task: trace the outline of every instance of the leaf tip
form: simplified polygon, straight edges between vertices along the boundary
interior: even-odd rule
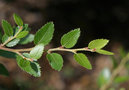
[[[91,66],[87,69],[92,70],[92,66]]]
[[[78,28],[76,29],[80,31],[80,28]]]
[[[6,20],[2,19],[2,24],[8,21],[6,21]]]
[[[111,55],[114,55],[114,53],[111,53]]]
[[[16,16],[16,13],[13,13],[13,16]]]
[[[76,31],[80,32],[80,28],[77,28],[72,31]]]
[[[51,21],[46,24],[49,24],[54,25],[54,23],[55,22]]]
[[[57,72],[61,71],[62,68],[56,70],[59,71]]]

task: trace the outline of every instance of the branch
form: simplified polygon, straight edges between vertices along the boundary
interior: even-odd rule
[[[78,51],[88,51],[95,52],[95,49],[88,49],[88,47],[75,49],[68,49],[61,47],[57,47],[59,48],[53,48],[48,50],[47,52],[50,53],[54,51],[66,51],[70,52],[75,53]]]
[[[0,49],[3,50],[12,52],[16,53],[14,52],[20,52],[31,51],[32,49],[32,48],[20,49],[13,49],[7,48],[0,46]]]
[[[100,90],[107,90],[111,85],[114,79],[124,66],[129,59],[129,53],[128,53],[125,58],[122,59],[119,65],[113,72],[109,81],[100,88]]]
[[[17,54],[23,58],[23,59],[33,62],[33,59],[28,58],[24,57],[21,53],[17,52],[14,52]]]
[[[23,58],[24,59],[28,60],[32,62],[33,60],[34,59],[27,58],[23,56],[20,52],[31,51],[32,49],[33,48],[21,49],[13,49],[7,48],[0,46],[0,49],[3,50],[13,52],[17,54]]]
[[[66,49],[62,47],[57,47],[59,48],[53,48],[46,51],[49,53],[50,53],[54,51],[66,51],[70,52],[75,53],[78,51],[88,51],[95,52],[95,49],[88,49],[88,47],[75,49]],[[33,61],[33,59],[30,59],[23,56],[20,52],[30,51],[34,48],[32,47],[33,48],[20,49],[12,49],[4,47],[1,45],[0,44],[0,49],[3,50],[13,52],[19,55],[23,58],[30,61]]]

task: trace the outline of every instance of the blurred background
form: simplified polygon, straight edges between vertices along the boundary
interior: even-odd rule
[[[50,45],[45,48],[51,48],[60,46],[60,39],[63,34],[73,29],[77,28],[81,28],[81,36],[78,41],[77,45],[73,48],[86,47],[91,40],[99,38],[105,38],[110,40],[110,43],[104,48],[115,53],[114,57],[118,59],[120,55],[119,50],[122,46],[127,52],[129,48],[129,10],[129,0],[119,0],[105,1],[99,0],[101,1],[85,0],[0,0],[0,20],[5,19],[9,21],[14,26],[13,16],[12,18],[13,13],[17,13],[20,17],[21,16],[25,23],[28,23],[32,33],[34,34],[41,26],[50,21],[53,21],[55,25],[55,30],[54,37]],[[64,60],[64,64],[63,69],[59,72],[55,71],[50,67],[46,58],[45,53],[39,61],[41,66],[42,74],[41,78],[36,78],[28,74],[20,69],[17,65],[15,59],[11,59],[0,57],[0,63],[4,64],[10,73],[10,77],[0,76],[0,90],[98,90],[99,86],[97,84],[97,78],[102,70],[107,66],[111,71],[113,67],[112,61],[110,56],[102,55],[99,54],[86,52],[87,55],[90,60],[93,67],[93,70],[88,70],[82,67],[75,62],[71,53],[60,52],[63,56]],[[128,87],[129,81],[127,81],[116,87],[119,88],[123,87],[128,90],[129,86]],[[31,47],[34,44],[29,44],[24,46],[17,46],[17,48]],[[123,75],[128,75],[126,70],[123,70]],[[1,26],[0,27],[2,30]]]

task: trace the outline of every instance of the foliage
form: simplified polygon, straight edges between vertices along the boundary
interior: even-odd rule
[[[47,54],[47,58],[49,62],[53,69],[60,71],[63,65],[63,59],[61,55],[56,53],[49,53],[51,54]]]
[[[108,68],[107,67],[102,70],[99,75],[97,79],[97,83],[100,88],[100,90],[107,90],[109,88],[110,88],[109,90],[115,90],[120,87],[121,84],[129,80],[129,67],[128,69],[129,65],[129,53],[128,53],[122,48],[120,48],[119,53],[121,55],[117,55],[120,57],[115,58],[117,57],[112,56],[111,58],[112,66],[113,64],[112,73],[111,70]],[[127,73],[123,75],[121,74],[123,69],[123,71],[126,70],[127,72]],[[120,90],[125,90],[125,88],[121,88]],[[119,58],[120,60],[117,59]]]
[[[102,54],[109,55],[113,55],[113,53],[102,49],[102,48],[108,44],[109,40],[105,39],[97,39],[90,42],[87,47],[75,49],[69,49],[75,46],[77,42],[81,32],[79,28],[72,30],[61,37],[61,46],[57,47],[58,48],[53,48],[46,50],[45,51],[45,46],[49,44],[53,37],[54,31],[54,24],[53,22],[49,22],[43,26],[37,31],[35,35],[29,33],[30,31],[30,27],[29,29],[28,24],[24,24],[23,19],[22,21],[21,17],[16,14],[13,15],[14,20],[17,25],[17,26],[12,27],[10,23],[8,21],[4,20],[2,20],[2,27],[4,31],[4,33],[3,35],[0,30],[0,34],[0,42],[2,42],[0,46],[0,56],[2,56],[10,58],[16,58],[16,61],[19,67],[23,70],[32,75],[36,77],[40,77],[41,75],[40,66],[38,63],[38,59],[40,59],[43,53],[43,52],[48,54],[46,55],[49,63],[52,68],[59,71],[62,69],[63,65],[63,59],[61,55],[57,53],[52,53],[55,51],[63,51],[72,52],[74,55],[75,61],[82,66],[88,69],[92,69],[92,66],[89,61],[87,56],[82,53],[78,53],[78,51],[87,51],[96,52]],[[30,43],[30,42],[34,42],[35,46],[31,48],[21,49],[12,49],[9,47],[13,47],[20,44],[22,45]],[[7,71],[1,63],[0,66],[1,64],[0,69],[1,69],[0,74],[8,76],[6,75],[8,75]],[[26,52],[28,53],[25,53]]]
[[[76,53],[78,54],[74,54],[74,57],[77,62],[78,63],[82,66],[88,69],[92,69],[92,67],[88,59],[85,55],[81,53]]]
[[[110,68],[104,68],[100,73],[100,74],[97,81],[100,88],[101,86],[102,88],[102,84],[103,85],[109,81],[111,74],[110,70],[108,69]]]

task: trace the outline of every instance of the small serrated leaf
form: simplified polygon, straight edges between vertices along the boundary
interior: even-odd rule
[[[74,57],[78,64],[79,64],[84,67],[88,69],[92,69],[92,66],[89,61],[87,57],[85,57],[87,56],[82,53],[76,53],[78,54],[74,54]]]
[[[22,45],[27,44],[33,41],[34,39],[34,35],[32,34],[28,34],[28,35],[20,40],[19,44],[20,44]]]
[[[17,45],[20,40],[21,39],[14,39],[5,45],[8,47],[12,47]],[[8,37],[5,33],[2,38],[2,39],[3,44],[5,42],[10,38],[12,38],[12,36],[10,37]]]
[[[63,59],[61,55],[57,53],[49,53],[51,54],[47,54],[47,58],[49,62],[49,63],[53,69],[60,71],[63,66]]]
[[[18,34],[16,37],[17,38],[22,38],[26,36],[28,36],[26,35],[30,32],[26,31],[22,31],[19,33]]]
[[[5,33],[2,38],[2,43],[3,43],[7,40],[9,40],[7,39],[12,37],[13,36],[9,37],[8,37]]]
[[[23,27],[23,31],[30,31],[28,25],[29,24],[24,24]]]
[[[23,22],[20,16],[16,15],[18,14],[13,14],[13,16],[15,23],[19,26],[23,26]]]
[[[94,49],[100,49],[104,47],[106,45],[108,45],[106,44],[110,41],[106,39],[97,39],[92,41],[88,44],[88,48],[92,49],[96,48]]]
[[[104,50],[100,49],[96,50],[97,53],[107,55],[114,55],[114,53]]]
[[[24,60],[21,56],[17,56],[16,60],[19,67],[24,71],[25,71],[30,74],[36,77],[40,77],[41,75],[40,67],[38,63],[36,62],[31,62],[27,60]],[[26,56],[30,55],[27,53],[22,54],[25,56]]]
[[[5,45],[8,47],[13,47],[17,45],[20,40],[21,39],[14,39]]]
[[[20,26],[16,26],[15,28],[14,26],[14,32],[13,36],[15,36],[18,32],[20,28]],[[23,29],[22,28],[22,30],[23,30]]]
[[[4,65],[0,63],[0,75],[9,76],[8,70],[4,67]]]
[[[54,30],[54,26],[53,22],[50,22],[46,24],[37,31],[35,37],[34,36],[34,41],[35,45],[40,44],[42,44],[47,45],[51,40],[53,36]]]
[[[80,35],[80,29],[78,28],[79,29],[75,29],[71,31],[66,34],[63,35],[61,39],[61,45],[67,48],[71,48],[76,44],[78,39]]]
[[[2,27],[6,35],[11,36],[13,35],[13,29],[10,23],[9,24],[6,20],[2,20]]]
[[[44,48],[44,45],[43,44],[39,44],[35,46],[30,52],[30,57],[34,59],[38,59],[42,56]]]

